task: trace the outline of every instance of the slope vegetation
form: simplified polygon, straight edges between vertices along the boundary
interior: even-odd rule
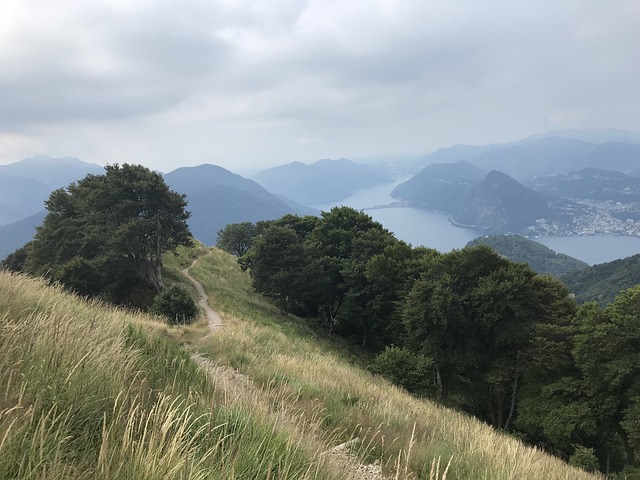
[[[84,301],[35,279],[0,273],[0,478],[129,479],[344,479],[367,478],[359,464],[377,463],[389,478],[568,479],[595,478],[466,416],[412,397],[365,371],[340,343],[315,333],[292,318],[282,318],[275,307],[253,292],[247,275],[241,271],[233,257],[216,249],[189,268],[189,274],[203,284],[213,306],[222,315],[225,326],[211,335],[204,319],[191,326],[169,327],[151,317]],[[180,256],[172,258],[167,278],[180,279],[177,269],[191,266],[194,252],[183,248]],[[359,437],[349,457],[326,454],[334,446]]]
[[[618,294],[624,290],[640,284],[640,253],[626,258],[592,266],[565,274],[560,278],[576,296],[576,300],[580,303],[591,301],[595,301],[602,305],[610,304]]]
[[[518,235],[493,235],[487,236],[479,237],[468,243],[467,246],[473,246],[483,244],[491,247],[500,254],[516,262],[522,263],[526,263],[536,272],[542,274],[549,274],[557,276],[588,267],[588,264],[577,259],[561,253],[558,253],[539,243]]]

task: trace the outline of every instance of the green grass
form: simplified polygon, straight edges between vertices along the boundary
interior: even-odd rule
[[[391,479],[522,479],[595,478],[537,450],[531,449],[471,418],[415,398],[366,371],[342,342],[314,331],[296,317],[283,318],[275,307],[251,290],[249,278],[230,255],[215,249],[189,271],[204,284],[213,305],[221,311],[226,326],[209,337],[205,320],[190,326],[170,327],[155,317],[86,301],[36,279],[0,272],[0,479],[297,479],[360,479],[353,464],[341,465],[323,451],[358,436],[364,441],[354,451],[365,462],[380,461]],[[207,250],[199,246],[166,260],[167,278],[182,282],[177,272]]]
[[[219,362],[232,366],[248,377],[260,391],[270,410],[295,416],[326,443],[345,441],[356,436],[364,439],[359,453],[365,461],[379,460],[391,478],[434,478],[436,465],[440,462],[440,476],[451,459],[446,478],[475,479],[572,479],[597,477],[572,468],[556,458],[529,447],[468,416],[413,397],[366,371],[342,343],[314,331],[297,318],[280,316],[277,308],[252,290],[248,275],[240,270],[234,257],[214,248],[213,252],[200,260],[190,273],[201,281],[210,295],[210,303],[224,314],[226,326],[204,341],[194,343],[193,347]]]
[[[172,329],[141,313],[133,313],[77,298],[39,280],[0,272],[0,478],[14,479],[247,479],[251,478],[324,479],[335,478],[335,472],[298,438],[280,430],[271,418],[246,401],[227,405],[217,399],[222,395],[215,381],[196,365],[189,354],[173,340]]]

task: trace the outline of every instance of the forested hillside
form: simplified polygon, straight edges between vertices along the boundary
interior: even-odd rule
[[[428,443],[429,432],[409,428],[417,419],[394,417],[392,428],[385,424],[392,412],[406,412],[407,396],[391,401],[370,373],[386,377],[416,396],[472,415],[497,430],[512,433],[586,470],[635,473],[639,431],[633,417],[639,408],[640,369],[633,346],[640,337],[626,327],[639,313],[640,288],[625,291],[605,310],[591,303],[579,308],[564,285],[550,276],[540,276],[524,264],[514,263],[483,244],[444,254],[424,247],[414,248],[401,241],[366,214],[347,207],[337,207],[319,217],[287,215],[277,220],[229,225],[219,233],[220,245],[239,255],[239,265],[222,256],[202,258],[209,271],[198,270],[208,291],[214,292],[225,312],[255,323],[251,334],[239,338],[229,325],[230,337],[203,335],[202,353],[224,360],[228,366],[252,377],[271,405],[282,405],[304,418],[303,431],[326,438],[348,440],[355,436],[366,439],[360,458],[372,455],[384,460],[384,469],[397,476],[404,461],[405,474],[425,475],[439,448]],[[184,196],[169,189],[161,176],[143,167],[125,164],[106,167],[104,175],[92,175],[52,194],[47,202],[48,213],[33,242],[9,257],[4,267],[43,277],[81,295],[163,313],[174,323],[180,318],[171,307],[185,300],[187,290],[165,284],[166,262],[174,266],[169,283],[176,283],[175,258],[179,258],[180,268],[188,267],[193,257],[180,258],[192,243],[186,221],[189,217]],[[489,471],[512,477],[513,466],[469,458],[452,465],[452,472],[465,478],[494,478]],[[297,478],[322,449],[318,448],[298,462],[298,450],[284,447],[286,474],[277,478]],[[330,350],[343,352],[319,373],[323,353],[310,354],[326,341]],[[410,400],[412,410],[434,421],[433,404]],[[103,443],[88,440],[83,428],[72,427],[72,437],[102,450]],[[470,428],[465,422],[453,437],[441,432],[439,441],[446,443]],[[174,332],[177,339],[194,342],[192,330]],[[9,379],[15,378],[12,365],[29,365],[21,360],[9,359]],[[490,449],[502,451],[501,441],[485,442],[476,437],[473,445],[497,443]],[[31,310],[24,306],[2,318],[9,320]],[[345,359],[371,372],[340,366]],[[616,366],[610,370],[592,368],[595,357],[600,365]],[[387,438],[403,438],[395,447],[384,442]],[[319,374],[310,379],[297,371],[302,363],[304,372]],[[285,337],[293,324],[296,332],[292,340]],[[442,429],[460,420],[439,421]],[[469,448],[455,444],[455,448],[468,456]],[[271,459],[259,467],[271,471]],[[455,451],[444,448],[450,461]],[[105,414],[90,413],[102,422]],[[263,330],[269,325],[280,333]]]
[[[622,291],[640,284],[640,254],[593,266],[567,273],[560,278],[576,296],[576,300],[580,303],[595,301],[603,306],[611,303],[618,294]]]
[[[479,237],[468,243],[467,246],[488,245],[500,254],[515,262],[527,263],[531,269],[540,274],[550,274],[558,277],[567,273],[588,267],[588,264],[579,260],[564,254],[558,253],[539,243],[518,235],[492,235]]]
[[[253,292],[248,278],[231,256],[215,249],[189,270],[199,279],[224,317],[225,327],[211,335],[204,320],[189,326],[170,327],[149,316],[81,299],[36,279],[0,273],[0,322],[4,333],[0,338],[0,429],[4,432],[0,444],[0,478],[23,480],[42,478],[117,480],[211,480],[247,478],[293,480],[373,480],[431,478],[493,479],[497,478],[586,479],[600,478],[569,466],[539,450],[532,449],[478,421],[425,400],[415,398],[364,370],[356,357],[334,336],[329,337],[290,316],[285,318],[270,303]],[[180,249],[180,255],[167,257],[166,278],[177,278],[177,269],[190,265],[203,249]],[[351,439],[350,447],[334,448]]]
[[[640,286],[623,292],[605,310],[593,304],[578,306],[568,290],[558,279],[539,275],[524,264],[512,262],[483,244],[444,254],[426,248],[413,248],[397,239],[367,215],[342,206],[325,213],[319,218],[290,216],[256,226],[239,263],[250,272],[254,289],[275,302],[284,314],[293,313],[376,354],[370,369],[386,376],[413,393],[469,413],[499,429],[516,433],[522,438],[576,464],[606,472],[635,472],[636,426],[634,419],[640,400],[634,393],[640,386],[640,369],[633,344],[640,341],[640,333],[625,326],[640,317]],[[597,365],[612,365],[611,369],[594,368],[594,358]]]
[[[538,219],[556,220],[558,214],[551,206],[549,201],[536,192],[524,186],[511,177],[497,170],[493,170],[486,174],[479,168],[467,162],[461,161],[453,164],[436,164],[428,166],[411,179],[397,186],[391,195],[407,202],[413,206],[447,213],[458,224],[483,228],[493,232],[520,232],[536,223]]]

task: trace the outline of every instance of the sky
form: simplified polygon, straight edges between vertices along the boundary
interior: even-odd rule
[[[91,0],[0,0],[0,165],[36,154],[77,157],[92,163],[139,163],[164,173],[178,167],[214,163],[236,172],[250,172],[294,161],[309,163],[322,158],[350,158],[356,160],[420,156],[457,143],[482,144],[510,141],[548,130],[611,127],[640,131],[640,55],[640,3],[636,0],[546,0],[526,1],[478,0]]]

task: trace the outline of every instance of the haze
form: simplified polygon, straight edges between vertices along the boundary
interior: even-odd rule
[[[237,0],[134,1],[126,0],[66,1],[2,0],[0,12],[0,164],[13,162],[36,153],[77,157],[96,164],[134,162],[163,171],[208,162],[242,173],[289,162],[345,157],[355,159],[419,155],[456,143],[478,144],[513,140],[551,129],[611,127],[640,131],[637,83],[640,73],[637,51],[640,41],[640,2],[584,0],[521,2],[483,1],[383,0]]]

